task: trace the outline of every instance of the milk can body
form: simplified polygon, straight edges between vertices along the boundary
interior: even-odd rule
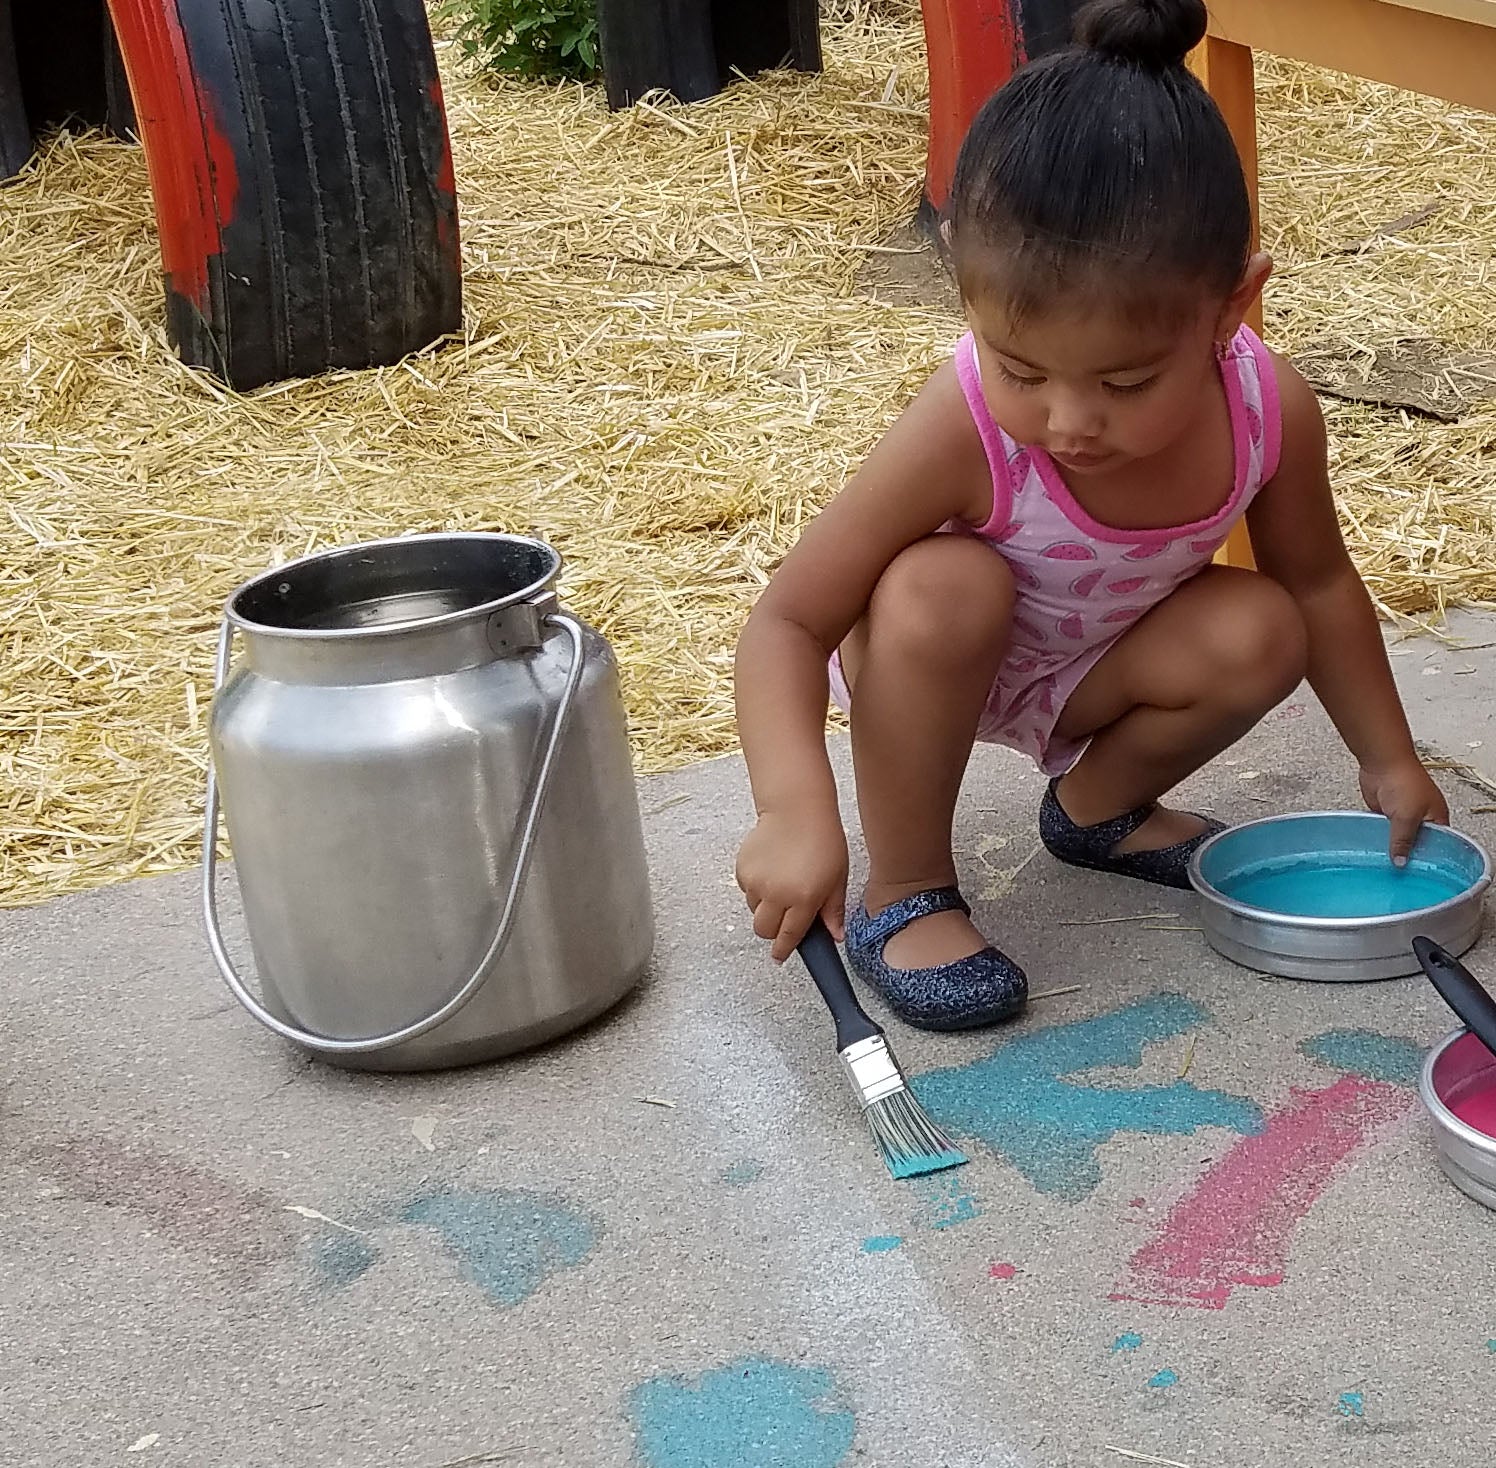
[[[214,700],[210,744],[267,1023],[335,1062],[374,1069],[424,1069],[483,1061],[542,1042],[586,1022],[618,1001],[644,975],[654,942],[648,876],[616,663],[605,640],[558,609],[553,588],[560,558],[541,542],[499,535],[443,535],[376,543],[307,559],[250,582],[230,599],[220,667],[237,629],[244,654]],[[210,848],[205,855],[205,901],[215,956],[233,969],[216,923]],[[472,994],[437,1024],[429,1022],[466,989]],[[236,973],[230,986],[249,1002]]]

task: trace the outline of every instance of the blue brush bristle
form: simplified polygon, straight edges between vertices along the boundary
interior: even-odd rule
[[[969,1159],[959,1151],[947,1150],[939,1153],[926,1154],[918,1157],[907,1157],[890,1161],[890,1173],[897,1181],[956,1167],[965,1164]]]
[[[898,1181],[959,1166],[969,1160],[930,1119],[907,1089],[902,1088],[868,1106],[865,1113],[871,1131],[891,1175]]]

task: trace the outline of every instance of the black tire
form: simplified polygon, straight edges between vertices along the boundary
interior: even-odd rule
[[[730,81],[735,71],[746,75],[787,66],[805,72],[819,72],[822,68],[817,0],[779,0],[771,6],[751,5],[744,0],[710,0],[717,62],[724,82]]]
[[[599,44],[609,105],[615,110],[628,106],[653,89],[666,89],[684,103],[715,95],[736,71],[747,75],[787,65],[806,71],[819,71],[822,65],[817,0],[772,0],[767,6],[759,0],[598,0]]]
[[[127,95],[122,98],[112,84],[117,82],[118,57],[105,0],[25,0],[14,7],[13,28],[21,87],[33,135],[60,124],[72,122],[105,127],[122,137],[134,122]]]
[[[135,138],[137,120],[119,42],[111,19],[106,7],[101,21],[103,33],[104,109],[102,121],[106,129],[119,138]]]
[[[597,0],[599,48],[609,106],[616,111],[633,104],[650,91],[664,88],[684,103],[701,100],[720,91],[721,75],[714,49],[709,0]]]
[[[22,94],[19,68],[12,23],[11,0],[0,0],[0,183],[12,177],[23,168],[31,156],[33,150],[31,129]]]
[[[423,0],[115,0],[121,40],[145,129],[166,263],[168,326],[184,360],[210,368],[241,390],[284,378],[391,362],[460,327],[461,305],[457,212],[445,115]],[[179,37],[190,76],[161,75],[162,37]],[[200,180],[196,190],[183,190],[178,180],[189,175]]]

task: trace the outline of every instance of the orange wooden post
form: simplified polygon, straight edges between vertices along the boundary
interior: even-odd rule
[[[1252,224],[1250,249],[1257,250],[1259,239],[1258,163],[1253,55],[1250,48],[1209,35],[1190,57],[1190,64],[1219,107],[1227,123],[1240,156],[1251,205]],[[1256,565],[1245,521],[1237,525],[1216,558],[1219,563],[1251,568]],[[1260,300],[1250,310],[1247,324],[1260,333],[1263,324]]]

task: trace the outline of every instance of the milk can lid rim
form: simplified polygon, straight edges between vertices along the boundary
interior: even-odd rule
[[[562,569],[562,557],[554,547],[536,537],[503,532],[475,531],[422,532],[330,547],[265,570],[237,586],[226,600],[224,618],[238,629],[256,636],[301,641],[340,641],[402,635],[487,617],[500,610],[525,602],[554,584]],[[392,547],[435,542],[504,543],[542,551],[550,560],[550,569],[529,585],[488,600],[447,612],[370,626],[340,627],[292,627],[250,618],[237,609],[242,599],[278,577],[308,565],[351,557]]]

